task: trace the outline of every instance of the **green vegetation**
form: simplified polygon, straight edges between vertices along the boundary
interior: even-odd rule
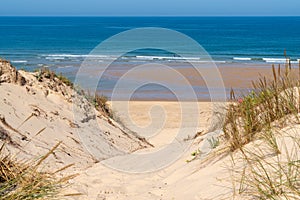
[[[279,154],[276,154],[268,157],[266,151],[272,152],[271,148],[266,150],[259,146],[257,146],[253,149],[249,150],[248,148],[243,149],[243,153],[240,158],[234,158],[232,162],[236,165],[243,163],[243,165],[238,171],[236,166],[234,166],[233,174],[234,182],[238,183],[236,188],[234,188],[237,193],[244,198],[247,197],[250,199],[280,199],[293,200],[300,199],[300,151],[299,134],[298,137],[288,136],[284,139],[291,139],[295,142],[287,144],[290,146],[289,148],[284,142],[283,147],[284,151]]]
[[[37,74],[35,75],[37,79],[37,80],[41,82],[44,78],[46,79],[55,80],[56,77],[61,83],[63,83],[68,86],[72,88],[74,87],[73,82],[66,77],[61,74],[57,75],[54,71],[52,71],[47,68],[41,68],[36,71]]]
[[[284,70],[281,69],[280,65],[276,68],[272,66],[273,77],[270,80],[265,77],[261,77],[258,81],[253,83],[253,92],[238,99],[235,99],[235,94],[231,90],[232,103],[228,106],[228,110],[223,128],[225,142],[228,144],[230,151],[235,152],[232,158],[232,166],[230,170],[232,176],[234,191],[234,196],[250,199],[300,199],[300,138],[299,129],[293,129],[295,134],[291,135],[290,131],[286,133],[281,129],[289,125],[292,129],[295,124],[299,124],[300,92],[299,88],[300,84],[300,62],[299,69],[292,69],[288,58]]]
[[[57,77],[59,80],[68,86],[72,87],[73,89],[73,85],[74,86],[72,81],[66,77],[61,74],[60,73]]]
[[[54,150],[58,147],[60,143],[59,143],[54,147],[44,156],[37,161],[33,161],[21,162],[17,161],[10,155],[4,155],[4,144],[0,150],[0,199],[7,200],[20,200],[43,199],[55,199],[57,196],[59,190],[64,182],[69,179],[65,178],[59,180],[55,178],[55,174],[40,171],[41,166],[45,159],[54,152]]]
[[[208,141],[210,145],[211,149],[215,149],[216,148],[220,145],[220,141],[218,137],[213,137],[209,139],[208,140]]]
[[[92,101],[94,106],[97,108],[102,108],[106,105],[107,101],[107,97],[104,97],[106,96],[96,94]]]
[[[198,149],[192,153],[191,154],[191,155],[193,158],[189,160],[186,160],[187,164],[188,163],[194,160],[200,156],[201,155],[201,151]]]
[[[273,73],[273,77],[270,81],[265,77],[261,77],[257,82],[253,82],[253,91],[249,94],[238,100],[232,99],[236,102],[230,104],[227,111],[227,114],[223,128],[225,138],[229,143],[231,151],[233,151],[242,147],[249,142],[254,140],[254,138],[261,135],[257,135],[257,133],[268,132],[272,127],[275,122],[283,126],[286,118],[293,114],[298,119],[299,103],[299,80],[296,75],[299,73],[294,73],[297,69],[291,69],[287,64],[285,70],[281,70],[280,66],[276,69],[274,65],[272,67]],[[231,97],[235,96],[232,90]],[[299,71],[300,73],[300,66]]]
[[[103,114],[112,118],[113,116],[111,112],[107,106],[107,104],[108,98],[106,96],[97,94],[97,93],[94,95],[89,94],[91,93],[87,93],[87,94],[83,92],[83,93],[88,101],[99,111]]]
[[[97,93],[94,95],[90,95],[89,92],[86,92],[78,87],[80,86],[75,87],[72,81],[70,80],[66,77],[61,74],[58,75],[54,72],[46,68],[41,68],[36,71],[36,75],[35,76],[39,82],[43,81],[43,79],[47,79],[59,81],[62,83],[63,83],[68,86],[77,91],[78,94],[85,96],[88,101],[99,111],[108,116],[112,118],[113,116],[106,104],[108,100],[108,98],[106,96],[97,94]]]
[[[106,96],[102,95],[100,95],[96,94],[93,101],[94,105],[95,106],[97,110],[104,112],[105,115],[112,117],[112,115],[110,111],[107,106],[107,104],[108,98]]]

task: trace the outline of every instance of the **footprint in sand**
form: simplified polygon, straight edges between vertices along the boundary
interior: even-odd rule
[[[120,194],[125,194],[125,189],[121,187],[110,187],[108,188],[104,188],[100,190],[97,196],[97,199],[102,200],[102,199],[106,199],[106,196],[109,195],[115,194],[113,195]]]

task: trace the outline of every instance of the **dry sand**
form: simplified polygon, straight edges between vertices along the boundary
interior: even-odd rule
[[[44,78],[40,83],[33,74],[22,71],[18,72],[7,62],[1,61],[0,66],[3,73],[0,77],[0,109],[0,146],[4,141],[8,143],[5,150],[17,155],[18,159],[35,159],[45,154],[56,144],[62,140],[62,144],[46,161],[46,169],[53,171],[69,164],[74,163],[73,167],[63,171],[62,175],[78,173],[79,175],[70,181],[71,185],[63,191],[63,194],[79,194],[81,195],[66,197],[68,199],[105,200],[126,199],[134,200],[179,199],[232,199],[233,191],[229,168],[231,161],[230,155],[226,154],[216,155],[216,150],[222,151],[222,144],[215,150],[209,144],[208,139],[217,135],[221,125],[220,111],[225,105],[221,103],[214,104],[206,102],[170,102],[154,101],[110,102],[110,106],[117,120],[115,121],[106,117],[82,97],[74,98],[72,90],[57,79],[52,80]],[[133,156],[138,155],[149,155],[171,146],[174,142],[185,147],[177,157],[169,162],[165,167],[159,168],[160,164],[172,158],[173,154],[172,150],[160,157],[155,157],[150,163],[144,163],[143,158]],[[185,162],[192,159],[191,152],[202,151],[200,157],[190,162]],[[112,169],[122,163],[126,171]],[[142,172],[145,169],[150,169],[148,173],[128,173],[128,171],[135,172]],[[183,135],[178,136],[178,131],[183,131]],[[122,127],[123,123],[127,128]],[[196,139],[192,139],[197,135]]]
[[[228,185],[228,169],[224,166],[225,159],[217,158],[218,162],[207,163],[203,164],[203,160],[197,159],[189,163],[185,161],[192,159],[191,153],[202,147],[206,150],[209,148],[204,145],[207,135],[202,135],[195,139],[189,147],[179,158],[163,169],[147,173],[131,173],[119,171],[106,166],[104,161],[96,164],[81,175],[73,180],[74,188],[67,192],[81,192],[85,194],[76,199],[221,199],[225,197],[230,197],[232,191]],[[181,103],[177,102],[143,101],[134,101],[129,103],[129,116],[124,106],[128,103],[122,102],[110,102],[111,107],[116,110],[115,113],[123,123],[133,130],[137,130],[143,127],[150,126],[146,130],[152,130],[155,134],[151,136],[148,140],[154,147],[154,148],[140,150],[144,153],[151,153],[165,147],[171,143],[180,128],[190,127],[193,123],[194,119],[198,119],[197,131],[205,133],[210,125],[213,105],[208,102],[185,102]],[[199,108],[190,112],[190,117],[181,125],[181,111],[180,107],[191,107],[196,104]],[[161,112],[157,110],[150,112],[154,105],[165,111],[165,123],[162,127],[154,122],[161,122],[162,117]],[[223,179],[224,183],[217,181]],[[159,165],[157,160],[153,160]],[[190,136],[195,135],[195,132]]]
[[[69,197],[73,199],[181,199],[183,198],[198,199],[197,195],[204,195],[212,197],[211,190],[223,191],[224,188],[214,185],[216,179],[222,171],[221,162],[211,165],[209,171],[198,171],[201,165],[199,160],[189,163],[185,161],[192,158],[191,153],[199,148],[199,144],[206,136],[199,136],[194,143],[182,152],[179,158],[160,170],[148,173],[135,174],[118,171],[104,165],[116,158],[124,158],[139,164],[137,160],[132,159],[128,153],[134,152],[148,154],[168,146],[176,138],[182,144],[196,135],[198,131],[207,132],[209,127],[212,108],[211,103],[185,102],[181,104],[174,102],[129,102],[130,118],[126,115],[124,102],[112,102],[111,106],[120,121],[134,131],[137,131],[150,123],[149,109],[152,107],[151,115],[153,124],[145,130],[154,135],[140,134],[146,137],[153,146],[131,133],[127,134],[125,129],[117,122],[107,118],[92,107],[88,102],[80,98],[74,98],[71,89],[55,79],[51,80],[44,77],[40,83],[33,74],[22,71],[16,72],[8,62],[1,61],[1,68],[2,72],[0,89],[1,97],[0,101],[1,113],[1,138],[8,142],[6,150],[17,155],[18,159],[35,159],[45,154],[56,144],[62,140],[62,145],[46,160],[45,169],[53,171],[70,164],[75,163],[73,167],[61,172],[62,175],[80,173],[77,177],[71,181],[71,187],[62,192],[65,194],[70,193],[82,193],[82,195]],[[181,129],[185,130],[183,137],[175,137],[177,133]],[[158,163],[164,161],[168,157],[160,157]],[[188,111],[181,117],[181,108]],[[131,124],[131,118],[137,126]],[[164,124],[159,123],[165,118]],[[181,118],[185,119],[181,125]],[[206,185],[212,186],[210,190]]]
[[[41,82],[36,79],[35,74],[22,71],[17,71],[7,62],[1,60],[0,65],[2,73],[0,77],[0,91],[1,95],[0,102],[0,127],[2,131],[0,133],[1,143],[6,140],[8,152],[16,153],[21,158],[25,158],[36,159],[45,154],[58,143],[62,143],[53,155],[49,158],[48,162],[49,168],[54,171],[67,165],[74,163],[74,167],[67,169],[72,172],[83,170],[100,160],[108,158],[114,155],[118,155],[122,152],[131,152],[150,145],[134,135],[129,136],[119,125],[96,110],[86,99],[81,96],[77,96],[71,88],[62,83],[56,78],[52,80],[44,77]],[[89,151],[99,152],[98,154],[90,155]]]
[[[238,184],[232,182],[233,178],[239,178],[239,176],[233,177],[231,169],[233,169],[232,156],[237,160],[241,155],[237,152],[232,154],[227,152],[219,154],[224,146],[220,145],[217,149],[211,149],[211,146],[207,145],[207,140],[214,132],[207,133],[207,128],[211,122],[211,117],[212,103],[206,102],[197,102],[198,109],[190,113],[191,117],[187,122],[189,125],[189,120],[194,120],[197,113],[201,113],[198,118],[199,122],[198,130],[208,134],[201,135],[194,140],[189,148],[175,161],[163,169],[147,173],[129,173],[116,170],[106,166],[107,160],[96,164],[81,175],[73,180],[73,188],[67,192],[79,192],[84,194],[77,198],[71,197],[75,199],[104,199],[108,200],[123,199],[147,199],[154,200],[158,199],[167,200],[172,199],[176,200],[189,199],[193,200],[208,199],[214,200],[229,199],[252,199],[252,197],[238,196]],[[178,131],[180,115],[180,102],[167,102],[135,101],[129,103],[130,116],[128,116],[124,108],[124,102],[110,102],[111,107],[118,110],[117,115],[124,124],[133,129],[138,125],[143,127],[161,119],[160,112],[149,112],[154,105],[164,109],[167,117],[163,128],[155,135],[148,139],[155,148],[139,150],[145,153],[150,153],[169,144],[176,135]],[[286,151],[292,152],[296,150],[293,147],[293,141],[291,137],[299,137],[300,126],[294,126],[293,128],[287,127],[282,130],[277,130],[283,134],[276,135],[283,161],[286,157]],[[262,152],[269,157],[270,153],[265,142],[259,140],[249,144],[245,148],[254,153],[263,150]],[[209,154],[201,156],[190,162],[185,162],[192,159],[191,153],[199,149],[203,152],[207,151]],[[248,164],[244,161],[235,163],[235,170],[237,171]],[[181,104],[192,104],[192,102],[184,102]],[[149,125],[153,130],[158,127]]]

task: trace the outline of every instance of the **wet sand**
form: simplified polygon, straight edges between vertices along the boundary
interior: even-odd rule
[[[273,79],[272,64],[230,63],[219,63],[217,68],[221,76],[215,76],[216,79],[220,79],[224,83],[224,87],[226,91],[227,98],[229,98],[230,89],[233,88],[235,91],[237,96],[247,93],[252,87],[252,81],[255,81],[264,76],[268,79]],[[190,65],[176,65],[172,64],[172,68],[176,72],[183,76],[188,80],[188,84],[193,87],[198,97],[198,101],[210,101],[209,91],[205,79],[206,78],[200,75],[203,74],[216,73],[204,64],[202,69],[201,67],[201,74],[199,72]],[[131,98],[131,100],[146,101],[177,101],[176,96],[166,89],[158,89],[148,88],[147,90],[139,89]],[[148,68],[144,68],[142,72],[137,72],[131,75],[129,79],[136,80],[141,80],[154,76],[155,79],[163,80],[171,84],[177,83],[179,82],[177,77],[172,75],[168,76],[163,71],[159,72],[154,72],[150,64]],[[122,77],[122,78],[128,74],[128,66],[123,68],[119,66],[110,68],[105,72],[105,76],[116,81]],[[99,91],[106,96],[111,97],[112,91],[114,89],[114,85],[112,85],[108,88],[103,88]],[[293,70],[297,71],[295,74],[299,74],[297,65],[293,65]],[[281,64],[281,71],[285,68],[284,64]],[[116,100],[123,100],[121,97]],[[274,64],[278,69],[278,64]]]

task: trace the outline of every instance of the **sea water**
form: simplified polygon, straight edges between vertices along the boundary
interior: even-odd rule
[[[300,17],[0,17],[0,56],[11,61],[14,66],[30,70],[42,67],[48,67],[74,79],[77,70],[84,59],[88,58],[91,51],[103,41],[120,32],[136,28],[149,27],[159,27],[175,30],[187,35],[198,42],[209,54],[216,63],[225,63],[230,64],[241,63],[264,64],[282,63],[286,61],[284,54],[285,49],[292,63],[297,63],[300,58]],[[155,49],[143,49],[139,51],[129,53],[119,58],[115,67],[116,71],[124,66],[128,68],[144,62],[168,63],[172,66],[177,67],[186,60],[201,62],[201,57],[192,54],[185,58],[175,56],[171,53]],[[162,98],[166,94],[161,87],[153,86],[144,89],[144,93],[136,94],[140,98]],[[104,80],[102,87],[103,91],[110,91],[113,87],[117,78],[113,76]],[[109,55],[97,55],[97,60],[104,60],[114,58],[113,50]],[[203,87],[195,86],[201,96],[206,95]],[[172,95],[164,98],[172,99]]]

